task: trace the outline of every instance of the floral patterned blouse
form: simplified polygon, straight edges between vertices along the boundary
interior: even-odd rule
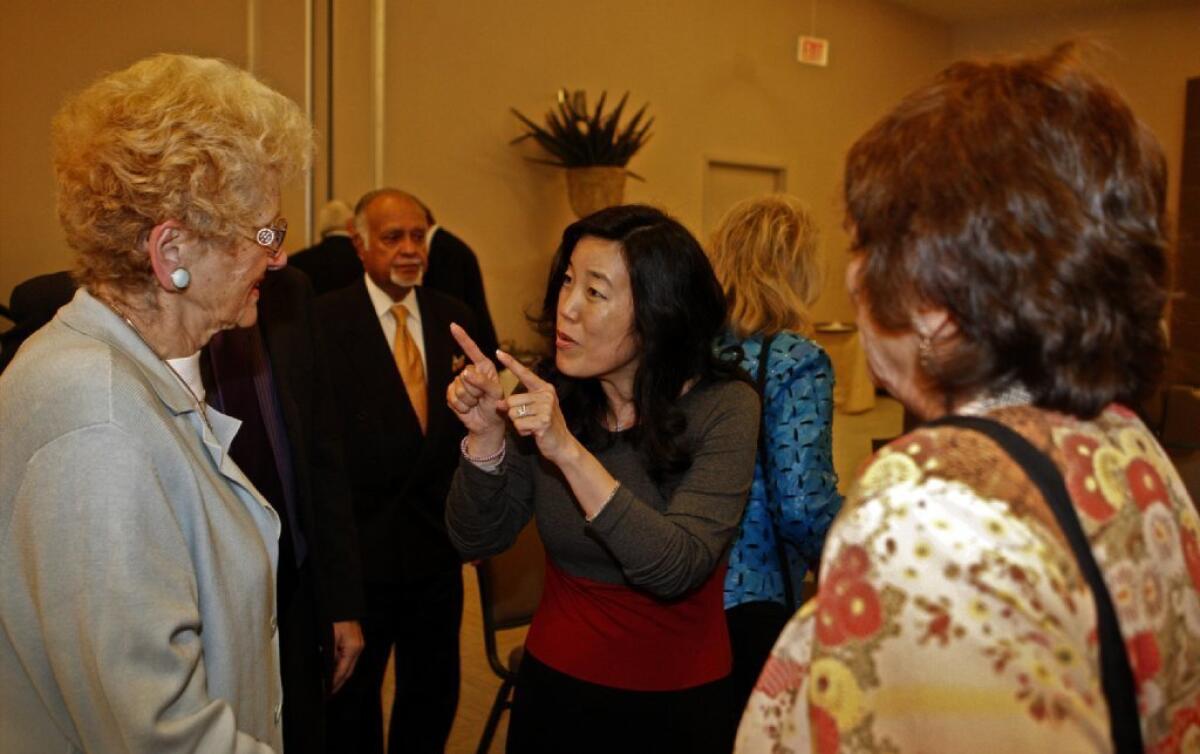
[[[1072,554],[1043,499],[1018,466],[985,436],[960,427],[921,428],[888,445],[866,465],[828,537],[817,597],[805,605],[784,630],[748,704],[738,734],[738,752],[1102,752],[1111,750],[1106,703],[1101,688],[1094,602]],[[1090,422],[1022,405],[991,412],[1050,455],[1062,473],[1114,601],[1135,676],[1147,752],[1200,752],[1200,519],[1175,470],[1143,424],[1128,409],[1114,405]]]

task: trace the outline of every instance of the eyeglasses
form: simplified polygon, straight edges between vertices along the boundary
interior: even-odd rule
[[[276,218],[269,226],[258,229],[253,236],[249,238],[261,246],[269,250],[268,256],[273,259],[279,255],[287,232],[288,224],[286,218]]]

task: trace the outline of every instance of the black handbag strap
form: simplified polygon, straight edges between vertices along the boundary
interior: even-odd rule
[[[1092,591],[1098,618],[1102,686],[1108,705],[1111,734],[1116,753],[1142,754],[1143,747],[1134,678],[1111,596],[1074,508],[1061,474],[1050,458],[1013,429],[995,420],[983,417],[950,415],[929,423],[928,427],[953,426],[974,430],[991,438],[1021,467],[1046,500],[1071,548],[1082,573]]]
[[[756,386],[760,399],[760,427],[758,449],[759,462],[763,472],[764,493],[769,499],[770,495],[767,443],[766,408],[767,404],[766,383],[768,372],[770,347],[776,335],[765,335],[761,346],[756,378]],[[796,609],[794,586],[792,581],[789,563],[781,531],[775,526],[773,517],[768,519],[772,522],[776,553],[779,563],[784,589],[785,607],[790,611]]]

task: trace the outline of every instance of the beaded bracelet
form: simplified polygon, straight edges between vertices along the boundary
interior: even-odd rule
[[[468,461],[486,471],[493,470],[498,467],[505,457],[506,445],[506,441],[503,441],[499,449],[491,455],[482,457],[476,457],[469,454],[468,449],[468,437],[464,436],[460,444],[460,450],[463,457]]]
[[[601,514],[606,507],[615,497],[620,487],[619,481],[601,504],[594,514],[589,515],[585,515],[585,522],[590,524]]]

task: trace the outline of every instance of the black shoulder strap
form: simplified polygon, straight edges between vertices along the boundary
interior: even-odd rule
[[[950,415],[931,422],[925,426],[956,426],[980,432],[996,442],[1025,472],[1038,488],[1049,505],[1074,554],[1083,575],[1091,588],[1098,616],[1098,633],[1100,644],[1102,685],[1108,705],[1111,733],[1115,752],[1123,753],[1143,752],[1143,747],[1134,678],[1111,596],[1074,508],[1061,474],[1050,458],[1014,430],[997,421],[983,417]]]
[[[760,399],[760,429],[758,441],[758,451],[759,463],[763,472],[764,492],[769,498],[770,488],[767,482],[769,473],[767,449],[766,407],[767,399],[765,390],[768,372],[770,348],[775,337],[774,333],[765,336],[761,345],[756,378],[756,386]],[[782,535],[778,528],[772,524],[776,551],[782,578],[786,608],[790,611],[796,608],[794,592],[789,563]]]

